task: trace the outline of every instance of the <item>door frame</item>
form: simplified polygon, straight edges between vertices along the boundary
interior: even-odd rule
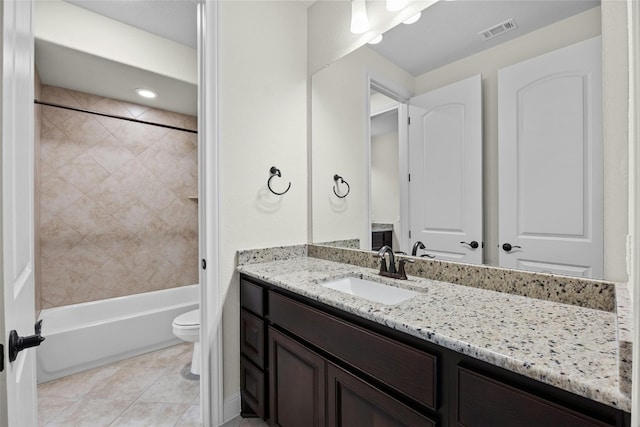
[[[223,367],[223,349],[221,320],[223,301],[217,284],[219,280],[219,175],[218,112],[217,98],[218,94],[218,1],[197,0],[198,50],[198,199],[199,246],[200,320],[201,365],[200,386],[200,402],[203,425],[217,426],[224,422]]]
[[[634,1],[627,1],[627,8],[629,23],[628,29],[629,51],[629,153],[629,241],[627,247],[627,256],[629,271],[629,290],[636,302],[633,306],[633,325],[640,325],[640,273],[640,260],[638,256],[640,252],[640,148],[640,85],[640,4]],[[640,363],[640,328],[635,328],[633,339],[632,396],[631,425],[636,426],[640,425]]]
[[[218,277],[219,243],[217,231],[219,227],[218,133],[217,85],[218,21],[218,3],[204,0],[197,0],[198,46],[198,117],[208,119],[198,121],[199,167],[199,258],[209,260],[208,270],[200,269],[201,327],[201,347],[202,373],[200,382],[201,396],[201,412],[204,425],[220,425],[223,421],[223,356],[221,326],[222,303],[217,285]],[[0,409],[6,414],[7,397],[6,392],[6,370],[0,374]],[[4,324],[3,292],[0,292],[0,327]],[[4,427],[7,420],[0,416],[0,427]],[[3,203],[7,202],[5,194],[0,194]],[[0,7],[0,19],[2,19],[4,9]],[[3,259],[0,253],[0,273]],[[0,84],[0,96],[4,93]],[[27,143],[34,144],[32,139]]]
[[[372,192],[371,183],[371,96],[370,92],[372,88],[388,97],[398,101],[397,105],[385,111],[397,110],[398,124],[398,137],[399,163],[398,168],[400,187],[400,214],[401,234],[396,234],[399,244],[399,249],[408,253],[409,240],[408,235],[409,207],[408,156],[408,104],[411,93],[401,88],[395,83],[381,76],[375,76],[369,71],[364,79],[366,84],[364,113],[365,128],[366,128],[364,145],[365,159],[364,176],[365,188],[365,226],[363,230],[366,238],[361,240],[361,249],[363,244],[366,251],[371,249],[371,223],[372,203],[371,196]]]

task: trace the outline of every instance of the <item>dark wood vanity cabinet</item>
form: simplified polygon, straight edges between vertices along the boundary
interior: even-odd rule
[[[629,414],[452,351],[345,312],[308,299],[252,278],[241,276],[241,389],[243,416],[252,414],[269,421],[271,426],[292,427],[426,426],[505,427],[571,426],[582,427],[608,426],[627,427],[631,423]]]
[[[266,347],[267,349],[266,339],[265,300],[266,290],[261,286],[241,278],[240,285],[241,302],[240,325],[240,349],[241,357],[240,361],[241,397],[241,416],[257,416],[264,419],[268,416],[267,408],[268,404],[266,372],[267,366]]]
[[[325,427],[325,392],[326,362],[324,358],[283,334],[270,327],[269,332],[270,372],[270,409],[272,426],[289,427],[305,426],[312,427]]]

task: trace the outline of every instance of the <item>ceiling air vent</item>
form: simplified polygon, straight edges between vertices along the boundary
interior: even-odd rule
[[[517,28],[517,27],[513,19],[508,20],[496,25],[482,31],[478,33],[481,37],[485,41],[497,36],[505,33]]]

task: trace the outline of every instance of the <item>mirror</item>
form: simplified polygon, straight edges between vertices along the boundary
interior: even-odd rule
[[[598,36],[601,32],[600,3],[596,1],[512,2],[457,1],[453,2],[439,2],[425,10],[417,23],[410,25],[402,24],[386,33],[380,45],[365,45],[311,76],[312,144],[312,239],[313,243],[355,247],[368,251],[373,247],[372,232],[379,222],[393,225],[392,241],[394,250],[411,253],[407,231],[407,214],[397,207],[398,201],[408,203],[408,193],[402,184],[408,155],[400,143],[397,154],[399,163],[397,184],[386,178],[383,185],[377,182],[380,156],[371,144],[376,137],[376,126],[370,124],[372,112],[376,112],[377,92],[382,92],[396,101],[398,118],[410,98],[478,74],[482,74],[483,108],[483,236],[485,265],[498,265],[498,171],[497,70],[572,44]],[[332,176],[337,173],[348,180],[351,186],[351,194],[344,199],[336,199],[332,192]],[[382,217],[378,209],[386,204],[392,214]],[[399,133],[407,129],[399,117]],[[391,163],[396,158],[387,153]],[[494,24],[502,24],[501,29],[494,28]],[[372,93],[371,85],[378,90]]]

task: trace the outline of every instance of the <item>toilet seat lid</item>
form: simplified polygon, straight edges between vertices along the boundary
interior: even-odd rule
[[[191,311],[184,313],[180,315],[175,318],[173,324],[177,326],[199,326],[200,322],[200,309],[196,309]]]

